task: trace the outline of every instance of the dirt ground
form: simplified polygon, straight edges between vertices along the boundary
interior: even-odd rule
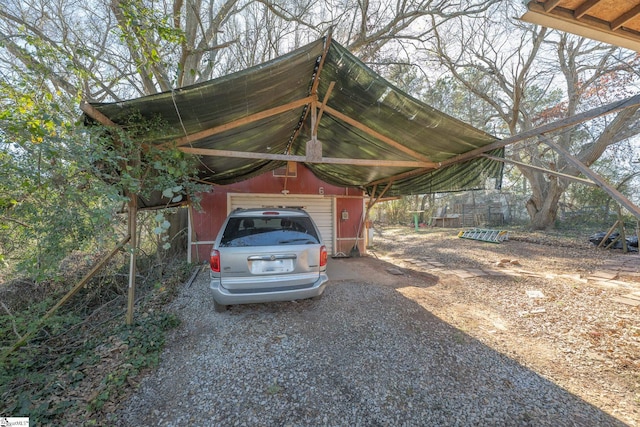
[[[510,232],[508,241],[498,244],[458,238],[458,229],[415,229],[406,228],[377,228],[368,255],[384,262],[376,264],[377,275],[385,275],[391,282],[402,283],[402,275],[424,275],[425,280],[436,282],[432,287],[396,286],[398,291],[438,317],[543,376],[561,387],[631,426],[640,426],[640,258],[638,254],[624,254],[619,250],[597,249],[588,242],[588,236],[554,237],[548,233]]]
[[[212,326],[202,319],[202,313],[211,314],[211,322],[231,322],[232,326],[243,329],[246,322],[235,322],[243,316],[266,316],[270,323],[275,314],[283,315],[282,323],[288,325],[290,315],[304,324],[296,315],[316,312],[320,318],[350,315],[348,322],[354,322],[358,312],[345,309],[363,297],[364,282],[382,284],[364,306],[369,312],[385,314],[384,310],[403,309],[400,324],[423,325],[427,323],[415,321],[408,299],[461,332],[454,331],[453,338],[462,346],[470,336],[629,426],[640,427],[640,255],[596,248],[588,242],[588,235],[576,235],[570,238],[551,233],[510,232],[508,241],[498,244],[458,238],[458,229],[421,229],[417,231],[410,227],[378,227],[368,254],[359,258],[348,258],[329,264],[329,275],[334,287],[319,301],[234,307],[229,316],[213,316],[207,301],[187,285],[185,296],[175,302],[181,307],[191,300],[197,309],[191,322],[185,320],[166,350],[163,358],[183,354],[185,338],[197,343],[212,336]],[[104,355],[100,369],[86,369],[87,374],[82,387],[76,386],[78,397],[88,402],[100,385],[105,369],[114,369],[122,363],[122,343],[116,340],[102,346]],[[155,372],[144,371],[139,378],[127,378],[130,390],[118,395],[117,402],[106,402],[105,412],[112,412],[130,400],[127,395],[137,389],[142,377]],[[77,413],[70,413],[66,419],[70,425],[83,425]],[[357,291],[352,299],[343,300],[346,292],[353,289]],[[507,379],[499,386],[517,390]],[[276,327],[274,340],[280,341],[282,334]],[[350,330],[338,331],[351,341]],[[572,419],[573,425],[594,425]],[[95,416],[86,425],[102,421]],[[184,317],[186,308],[177,311]]]

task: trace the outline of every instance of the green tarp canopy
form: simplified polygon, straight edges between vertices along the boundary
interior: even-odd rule
[[[161,137],[141,137],[141,144],[177,145],[181,150],[200,156],[201,179],[212,184],[227,184],[247,179],[282,166],[288,161],[302,162],[322,180],[340,186],[363,188],[372,197],[435,193],[485,188],[489,178],[498,189],[501,184],[503,163],[477,155],[460,161],[456,160],[461,154],[480,151],[497,138],[460,121],[406,94],[374,72],[343,47],[329,38],[323,38],[279,58],[211,81],[122,102],[89,104],[116,124],[124,124],[131,115],[138,114],[147,119],[159,119],[167,126]],[[503,157],[503,147],[485,154]],[[94,117],[85,110],[85,123],[94,123]]]

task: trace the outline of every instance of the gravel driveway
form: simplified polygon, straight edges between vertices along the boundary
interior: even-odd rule
[[[435,316],[397,291],[405,286],[430,287],[437,283],[438,277],[425,274],[392,275],[388,270],[393,266],[374,258],[330,259],[330,282],[321,300],[237,306],[222,314],[214,313],[208,287],[208,271],[203,271],[189,287],[185,286],[170,308],[178,313],[184,324],[168,338],[159,368],[143,380],[138,391],[113,414],[113,424],[125,426],[325,426],[452,426],[456,425],[521,426],[620,426],[624,424]]]

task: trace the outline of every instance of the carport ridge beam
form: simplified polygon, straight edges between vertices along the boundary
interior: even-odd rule
[[[188,147],[179,147],[179,150],[189,154],[223,157],[240,158],[268,160],[289,161],[304,163],[346,164],[344,165],[367,166],[417,167],[421,168],[433,166],[431,162],[404,160],[389,160],[365,159],[322,157],[318,159],[310,159],[306,156],[250,152],[227,150],[222,150]]]

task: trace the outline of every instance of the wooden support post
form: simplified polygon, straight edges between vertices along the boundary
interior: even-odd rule
[[[322,146],[321,142],[317,138],[317,133],[312,133],[310,140],[306,142],[306,161],[314,163],[322,162]],[[317,131],[317,111],[316,102],[311,102],[311,128],[313,131]]]
[[[199,249],[197,243],[198,242],[197,235],[195,232],[194,226],[193,207],[190,202],[187,207],[188,209],[188,243],[187,262],[191,265],[193,256],[192,254],[193,248],[195,245],[196,253],[196,262],[200,264],[199,255]],[[194,242],[196,243],[194,246]]]
[[[614,246],[615,243],[619,240],[620,240],[621,235],[619,234],[618,234],[615,239],[612,240],[605,248],[605,249],[609,249]]]
[[[137,226],[138,194],[128,193],[129,200],[128,211],[129,209],[128,222],[128,226],[131,250],[130,255],[129,282],[128,293],[128,305],[126,317],[126,325],[133,325],[133,313],[135,298],[135,288],[136,266],[138,240],[137,237]],[[118,129],[123,129],[86,101],[83,100],[80,106],[81,110],[94,119],[105,126]],[[140,166],[140,152],[137,152],[134,158],[129,160],[129,164],[133,166]],[[121,142],[116,135],[114,138],[114,144],[117,148],[121,146]],[[120,165],[123,169],[127,166],[124,161]],[[186,142],[190,141],[189,136],[186,136]]]
[[[619,221],[616,221],[611,228],[610,228],[601,241],[598,246],[598,248],[603,247],[605,242],[614,231],[617,226]]]
[[[335,81],[332,81],[329,85],[329,87],[326,92],[319,110],[317,113],[317,117],[313,126],[312,135],[315,135],[317,139],[317,132],[320,121],[324,112],[324,109],[328,101],[330,95],[335,85]],[[315,103],[311,103],[312,107],[315,108]],[[312,114],[312,122],[314,120]]]
[[[130,198],[128,206],[128,226],[130,238],[130,259],[129,272],[128,295],[128,299],[126,319],[126,325],[133,325],[134,310],[136,273],[137,247],[138,242],[137,235],[137,203],[138,199],[137,194],[130,194],[129,197]]]
[[[627,253],[628,249],[626,239],[626,233],[624,224],[624,220],[622,214],[621,208],[619,204],[616,204],[618,219],[620,233],[620,237],[622,242],[623,253]]]
[[[623,206],[638,219],[640,219],[640,208],[635,205],[614,187],[610,185],[596,173],[572,155],[565,149],[552,141],[548,138],[544,138],[544,143],[551,147],[555,151],[564,157],[566,161],[574,166],[583,174],[588,177],[613,198],[617,202]]]

